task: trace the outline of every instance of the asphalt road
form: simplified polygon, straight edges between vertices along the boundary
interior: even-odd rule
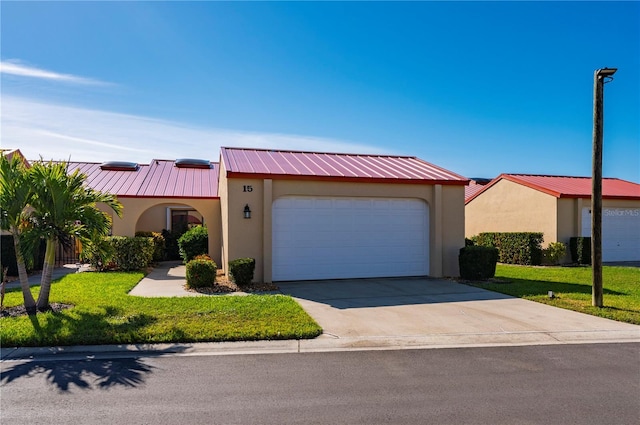
[[[544,345],[543,346],[286,354],[216,356],[179,356],[107,359],[8,361],[2,363],[0,418],[2,424],[310,424],[599,424],[640,424],[640,344]]]

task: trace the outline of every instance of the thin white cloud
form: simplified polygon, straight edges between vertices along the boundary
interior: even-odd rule
[[[391,153],[387,150],[373,146],[332,139],[296,135],[239,131],[224,129],[195,127],[184,124],[140,116],[123,114],[43,102],[25,98],[4,95],[2,101],[0,136],[3,148],[19,148],[27,158],[99,162],[111,160],[121,160],[148,163],[153,159],[171,159],[191,157],[218,161],[220,146],[257,148],[303,150],[360,153]]]
[[[0,73],[17,76],[68,83],[88,85],[110,85],[112,84],[92,79],[69,74],[58,73],[33,67],[24,65],[16,61],[0,61]]]
[[[121,146],[114,144],[84,138],[76,137],[45,130],[34,130],[39,132],[42,136],[74,142],[89,145],[91,145],[114,150],[119,150],[135,152],[148,152],[143,149],[139,149],[126,146]]]

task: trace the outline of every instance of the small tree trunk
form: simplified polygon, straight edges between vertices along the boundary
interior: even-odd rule
[[[25,263],[20,241],[20,236],[17,229],[13,229],[12,232],[17,265],[18,271],[25,308],[28,314],[34,314],[36,310],[36,302],[31,292]]]
[[[39,311],[43,311],[49,308],[49,298],[51,286],[52,274],[55,264],[56,239],[48,239],[46,243],[45,258],[41,280],[41,284],[38,298],[36,306]]]

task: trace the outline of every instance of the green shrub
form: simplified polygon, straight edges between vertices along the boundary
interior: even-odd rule
[[[186,264],[186,280],[188,288],[196,288],[211,287],[215,285],[217,266],[213,260],[209,259],[193,259]]]
[[[162,233],[158,232],[143,231],[139,231],[135,233],[135,237],[149,237],[153,239],[154,246],[153,257],[153,261],[156,262],[163,261],[165,258],[165,239]]]
[[[254,276],[255,264],[255,259],[251,258],[241,258],[229,262],[229,274],[232,280],[239,286],[248,285],[252,282]]]
[[[473,238],[478,246],[496,247],[499,251],[499,262],[509,264],[532,265],[540,265],[542,260],[542,250],[541,246],[543,238],[543,234],[538,232],[506,232],[488,233],[481,233]]]
[[[208,253],[208,235],[207,228],[202,226],[197,226],[192,228],[182,235],[178,240],[180,256],[185,264],[192,260],[195,256]]]
[[[543,250],[543,259],[546,264],[555,265],[559,264],[561,260],[565,257],[566,253],[566,245],[561,242],[551,242],[548,247]]]
[[[151,264],[153,256],[154,246],[152,238],[144,237],[133,237],[113,236],[106,239],[112,246],[114,250],[112,261],[115,270],[128,271],[142,270]]]
[[[84,244],[80,253],[80,260],[89,263],[94,270],[101,271],[107,270],[112,263],[113,258],[115,254],[115,247],[110,238],[102,237],[97,240]]]
[[[494,247],[476,246],[467,246],[459,250],[459,262],[460,274],[462,278],[470,280],[485,280],[494,277],[499,254],[498,249]]]
[[[570,250],[572,263],[579,264],[587,265],[591,264],[591,237],[570,237]]]

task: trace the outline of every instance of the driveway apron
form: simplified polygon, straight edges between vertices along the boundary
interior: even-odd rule
[[[605,319],[513,297],[450,281],[426,278],[387,278],[383,279],[358,279],[278,283],[281,291],[294,297],[311,316],[323,327],[325,336],[337,338],[394,338],[444,336],[468,336],[484,340],[494,337],[525,340],[530,341],[556,339],[579,341],[586,339],[610,340],[623,335],[623,340],[640,340],[640,326]]]

